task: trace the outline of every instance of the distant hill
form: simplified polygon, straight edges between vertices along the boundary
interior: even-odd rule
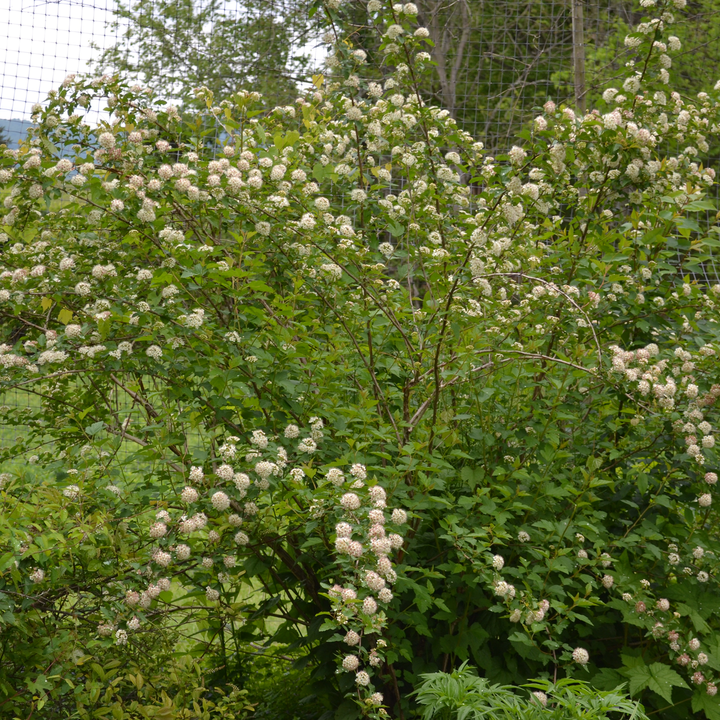
[[[17,148],[21,140],[25,138],[28,128],[33,124],[29,121],[17,119],[0,119],[0,126],[3,130],[5,135],[9,137],[10,141],[9,148]]]

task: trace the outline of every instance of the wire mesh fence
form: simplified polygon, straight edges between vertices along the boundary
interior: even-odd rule
[[[9,0],[0,0],[0,122],[13,146],[24,136],[34,103],[43,101],[51,89],[58,87],[67,74],[86,70],[97,51],[93,49],[93,43],[104,48],[113,45],[117,38],[108,25],[113,20],[114,0],[93,0],[89,2],[40,2]]]
[[[219,99],[243,87],[261,91],[271,104],[291,101],[299,88],[320,68],[328,47],[322,42],[323,13],[311,14],[311,0],[37,0],[0,0],[0,124],[15,145],[24,134],[34,103],[39,102],[70,73],[117,71],[142,82],[165,96],[186,97],[188,88],[207,84]],[[419,0],[419,23],[428,28],[433,44],[434,71],[425,88],[429,99],[449,109],[462,126],[492,149],[504,149],[537,107],[548,99],[575,104],[579,81],[583,84],[579,102],[593,108],[604,87],[616,80],[629,56],[623,42],[627,31],[642,18],[637,2],[622,0]],[[715,80],[711,75],[720,55],[720,0],[694,0],[676,17],[673,29],[685,46],[676,59],[673,82],[691,95]],[[348,0],[352,42],[366,43],[372,34],[360,31],[366,20],[365,0]],[[577,76],[577,46],[582,46],[583,72]]]
[[[182,98],[190,87],[207,84],[219,99],[243,87],[264,92],[270,104],[287,102],[321,65],[328,48],[322,41],[323,13],[312,16],[310,0],[56,0],[49,2],[26,0],[0,0],[0,124],[15,145],[23,134],[34,106],[69,73],[119,71],[148,85],[163,95]],[[434,73],[425,89],[431,100],[447,108],[462,126],[493,149],[505,148],[538,106],[548,99],[575,104],[578,80],[574,49],[581,43],[584,57],[581,102],[592,108],[605,87],[617,79],[628,57],[623,42],[628,29],[640,20],[637,3],[624,0],[419,0],[419,23],[428,28],[433,44]],[[711,75],[720,55],[720,0],[695,0],[676,18],[673,30],[684,43],[683,52],[677,56],[673,81],[686,93],[696,92],[715,80]],[[350,14],[350,25],[360,29],[365,21],[364,0],[348,1],[357,12]],[[355,31],[351,41],[363,43],[369,36]],[[579,10],[581,17],[579,29],[573,24]]]

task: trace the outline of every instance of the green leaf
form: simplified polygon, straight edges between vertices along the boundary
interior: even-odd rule
[[[523,658],[537,661],[541,661],[543,658],[542,652],[534,645],[531,639],[525,632],[517,631],[508,637],[508,639],[517,653]]]
[[[720,720],[720,701],[717,696],[710,696],[702,688],[698,688],[693,695],[691,702],[693,712],[697,713],[703,711],[709,720]]]
[[[103,430],[105,426],[105,424],[102,420],[86,427],[85,431],[88,435],[93,436],[97,434]]]
[[[693,211],[693,212],[717,210],[717,203],[707,200],[697,200],[690,203],[684,207],[684,211]]]
[[[697,222],[688,218],[680,218],[675,221],[677,227],[681,229],[686,229],[691,230],[697,232],[701,232],[701,229]]]
[[[42,138],[42,143],[46,150],[52,155],[57,155],[59,151],[56,145],[53,144],[50,140],[46,138]]]
[[[716,670],[720,670],[720,638],[712,637],[707,641],[706,650],[707,654],[709,657],[708,666]]]
[[[624,679],[622,675],[618,671],[608,668],[603,668],[591,678],[592,685],[597,688],[608,691],[613,690],[623,683]]]
[[[248,283],[248,287],[253,290],[259,292],[268,292],[272,293],[273,291],[271,287],[270,287],[264,282],[260,280],[256,280]]]
[[[111,325],[111,321],[109,318],[105,318],[98,321],[98,330],[100,334],[102,339],[105,339],[108,335],[110,331]]]
[[[330,169],[326,170],[324,166],[320,163],[316,163],[313,167],[312,175],[318,182],[322,182],[329,173]]]
[[[485,387],[480,389],[477,393],[477,400],[481,403],[493,396],[495,393],[495,389],[490,387]]]
[[[418,609],[421,613],[425,613],[431,607],[433,600],[430,594],[426,589],[419,585],[414,585],[415,601]]]
[[[682,616],[686,616],[690,618],[696,631],[700,633],[709,633],[711,632],[710,628],[706,622],[702,617],[695,609],[684,603],[678,603],[678,610]]]
[[[672,687],[688,688],[688,686],[679,674],[667,665],[660,663],[653,663],[649,665],[638,665],[629,669],[624,674],[629,678],[629,691],[632,696],[636,695],[646,688],[656,693],[669,703],[672,703]]]

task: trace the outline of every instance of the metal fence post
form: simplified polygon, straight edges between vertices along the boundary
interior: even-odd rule
[[[586,108],[585,63],[584,29],[583,6],[584,0],[571,0],[572,19],[573,55],[574,77],[574,85],[576,105],[577,109],[584,115]]]

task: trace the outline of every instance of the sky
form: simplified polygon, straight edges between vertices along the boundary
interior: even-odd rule
[[[68,73],[86,71],[88,61],[98,53],[91,48],[92,41],[103,48],[113,43],[112,33],[105,28],[112,17],[110,10],[114,5],[114,0],[66,0],[47,2],[36,0],[0,0],[0,119],[29,119],[32,104],[45,100],[49,90],[59,85]]]

